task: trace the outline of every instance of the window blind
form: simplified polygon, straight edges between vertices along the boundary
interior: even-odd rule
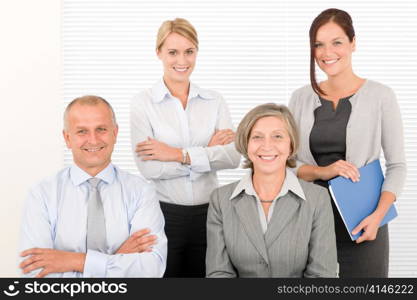
[[[256,105],[267,102],[287,104],[293,90],[309,82],[309,60],[308,29],[315,16],[323,10],[335,6],[335,1],[279,1],[269,0],[201,1],[63,0],[62,48],[64,68],[63,107],[73,98],[87,94],[97,94],[108,100],[114,106],[120,128],[118,140],[113,156],[113,161],[124,170],[138,174],[131,151],[129,125],[129,107],[132,96],[145,88],[149,87],[162,76],[162,67],[155,54],[156,33],[162,21],[179,17],[187,18],[197,29],[200,41],[200,49],[196,68],[191,79],[202,87],[214,89],[222,93],[228,104],[236,127],[243,115]],[[353,56],[354,70],[359,76],[379,81],[393,88],[396,93],[401,109],[405,131],[405,142],[408,167],[407,183],[397,205],[400,216],[390,224],[390,277],[417,277],[417,271],[417,124],[417,30],[417,3],[412,0],[384,1],[337,1],[337,7],[348,11],[352,16],[356,32],[357,49]],[[223,184],[239,179],[243,171],[238,169],[219,172],[219,182]],[[72,162],[71,153],[65,149],[64,166]],[[317,77],[323,79],[323,73]]]

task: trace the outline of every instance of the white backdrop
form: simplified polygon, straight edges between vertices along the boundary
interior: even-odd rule
[[[29,187],[46,176],[50,175],[63,166],[63,147],[61,137],[62,87],[61,38],[60,32],[61,18],[61,2],[56,0],[33,1],[29,0],[1,0],[0,5],[0,35],[1,39],[0,54],[0,164],[0,250],[0,276],[5,277],[17,276],[17,243],[19,231],[21,210],[23,202]]]
[[[287,103],[292,90],[308,82],[308,29],[313,18],[322,10],[334,6],[335,1],[241,1],[155,1],[77,0],[48,1],[8,0],[0,3],[0,29],[9,47],[1,47],[0,83],[2,99],[2,129],[1,165],[6,167],[2,173],[0,194],[1,230],[6,239],[1,240],[2,254],[0,276],[12,276],[16,274],[14,263],[21,206],[28,186],[71,161],[67,151],[64,156],[64,146],[60,134],[62,110],[66,102],[83,94],[98,94],[110,101],[115,107],[121,130],[114,157],[115,162],[124,169],[136,173],[129,145],[128,113],[131,96],[143,88],[148,87],[161,76],[161,66],[154,54],[155,33],[163,20],[181,17],[189,19],[196,26],[200,39],[199,61],[192,79],[201,86],[218,90],[225,96],[236,125],[250,108],[264,102]],[[357,51],[354,55],[354,69],[360,76],[383,82],[396,91],[402,111],[405,128],[408,168],[408,179],[402,196],[398,201],[399,218],[390,225],[391,243],[390,277],[417,277],[417,203],[417,136],[415,132],[417,125],[417,57],[417,3],[413,1],[337,1],[337,7],[347,10],[352,15],[357,35]],[[225,171],[220,178],[223,184],[239,177],[240,171]]]
[[[176,1],[158,0],[146,2],[136,1],[65,0],[63,11],[64,96],[67,102],[80,94],[99,94],[111,102],[116,109],[121,129],[114,161],[127,170],[137,174],[130,148],[128,121],[130,100],[133,94],[153,84],[161,75],[161,67],[154,50],[156,32],[162,21],[181,16],[191,21],[198,31],[201,45],[196,69],[192,79],[201,86],[216,89],[224,95],[236,126],[247,111],[256,105],[267,102],[287,103],[293,90],[309,82],[309,58],[308,29],[315,16],[323,10],[336,5],[335,1],[245,0],[221,1],[217,0],[195,1]],[[408,180],[402,196],[398,200],[399,218],[393,222],[390,228],[391,240],[390,276],[417,276],[417,201],[417,148],[416,120],[417,112],[417,30],[417,3],[411,0],[387,1],[366,1],[351,0],[336,2],[338,8],[345,9],[352,15],[357,37],[357,50],[354,54],[354,69],[360,76],[382,82],[390,86],[396,91],[404,119],[408,165]],[[219,175],[222,184],[239,178],[242,172],[238,170],[222,171]],[[66,163],[70,163],[71,157],[67,152]]]

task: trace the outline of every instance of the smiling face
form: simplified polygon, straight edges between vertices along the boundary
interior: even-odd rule
[[[285,169],[287,160],[291,153],[291,141],[285,122],[279,118],[272,116],[267,116],[257,120],[252,129],[249,137],[248,148],[248,157],[253,164],[253,169],[254,173],[260,173],[266,175],[276,173]]]
[[[167,82],[188,82],[191,74],[195,66],[197,54],[197,47],[188,39],[177,33],[173,32],[168,35],[163,44],[157,52],[158,58],[162,61],[164,69],[164,80]]]
[[[352,54],[355,50],[355,39],[351,42],[342,28],[334,22],[328,22],[317,30],[316,41],[314,45],[315,49],[315,58],[316,62],[322,71],[326,73],[328,77],[336,76],[346,72],[352,72],[352,61],[351,63]]]
[[[80,104],[75,103],[71,108],[67,116],[67,127],[63,132],[64,137],[67,147],[72,150],[73,158],[76,165],[92,176],[94,176],[104,169],[111,162],[111,156],[117,136],[118,130],[117,125],[113,122],[111,110],[103,103],[99,103],[95,105]]]

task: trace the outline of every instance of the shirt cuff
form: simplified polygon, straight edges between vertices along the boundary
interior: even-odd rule
[[[97,251],[92,250],[88,250],[86,256],[83,277],[106,277],[106,269],[107,265],[108,255]]]
[[[202,173],[211,171],[210,163],[206,152],[204,148],[202,147],[192,147],[186,149],[190,158],[191,163],[190,168],[191,166],[191,171],[199,173]]]

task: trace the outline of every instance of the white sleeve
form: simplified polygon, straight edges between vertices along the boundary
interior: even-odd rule
[[[46,248],[53,249],[54,247],[53,239],[54,231],[53,233],[54,221],[49,218],[48,208],[45,197],[37,188],[30,189],[30,191],[25,202],[24,210],[23,211],[19,245],[19,253],[32,248]],[[75,272],[67,272],[65,273],[51,273],[45,276],[48,277],[77,277],[81,276],[81,273]],[[41,269],[36,269],[24,275],[22,271],[19,267],[20,276],[25,277],[34,277],[41,272]],[[18,261],[19,264],[28,257],[20,257],[19,254]]]
[[[131,143],[134,159],[138,169],[143,176],[148,180],[157,179],[170,179],[178,177],[187,176],[190,174],[190,168],[178,162],[163,162],[155,160],[144,161],[136,154],[135,149],[137,144],[144,141],[149,137],[154,138],[153,130],[146,111],[146,105],[144,100],[145,92],[139,95],[134,97],[131,104],[130,117]]]
[[[235,147],[234,142],[227,145],[208,147],[193,147],[187,148],[191,161],[191,171],[200,173],[225,169],[237,168],[239,165],[241,157]],[[229,111],[226,103],[222,96],[219,95],[219,105],[216,123],[216,129],[222,130],[223,129],[230,129],[234,130]]]
[[[144,228],[149,228],[152,234],[157,235],[157,242],[153,247],[152,251],[139,253],[107,255],[93,250],[88,250],[85,263],[83,277],[162,277],[164,273],[166,265],[167,247],[167,239],[164,232],[164,219],[156,196],[155,187],[151,184],[147,186],[144,186],[133,217],[131,223],[131,229],[130,234]]]

